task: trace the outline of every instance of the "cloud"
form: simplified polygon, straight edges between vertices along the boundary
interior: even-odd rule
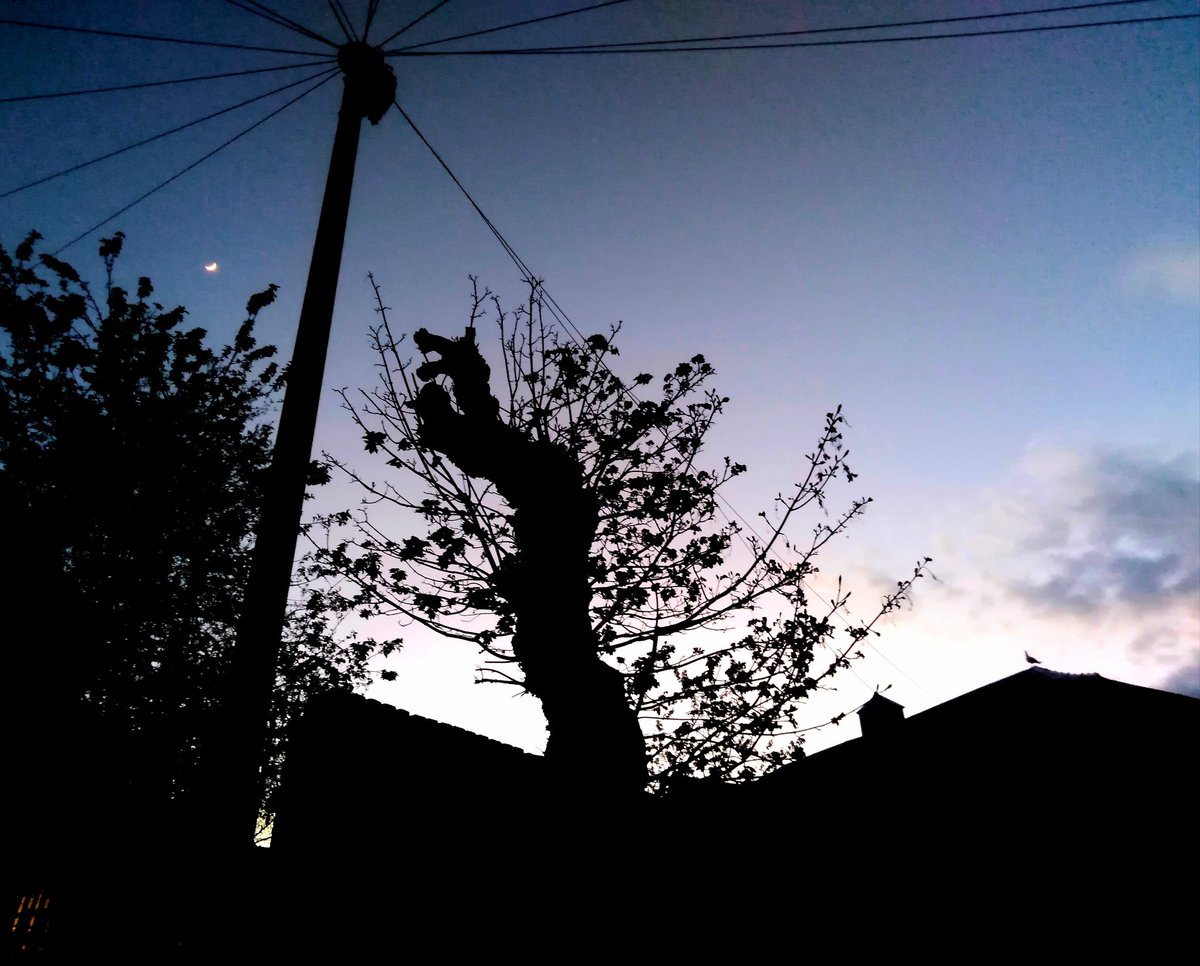
[[[993,486],[956,506],[940,506],[928,530],[938,533],[929,550],[938,579],[921,582],[913,607],[881,624],[883,657],[869,653],[859,672],[869,684],[895,683],[899,701],[914,711],[1025,669],[1026,649],[1053,670],[1077,674],[1097,673],[1113,680],[1186,690],[1200,666],[1200,455],[1077,446],[1033,449]],[[871,563],[864,557],[860,572],[876,573],[877,552]],[[851,581],[859,607],[859,573]]]
[[[1126,258],[1120,272],[1121,282],[1129,289],[1140,294],[1190,304],[1200,304],[1200,246],[1162,246],[1146,249],[1135,253]]]
[[[1100,673],[1153,686],[1174,668],[1200,660],[1200,454],[1172,455],[1107,448],[1039,448],[1030,451],[1012,473],[976,503],[957,512],[934,555],[948,588],[959,591],[957,599],[940,594],[943,609],[955,605],[962,638],[1019,654],[1024,646],[1059,670]],[[947,612],[940,617],[947,627],[957,620]]]
[[[1122,605],[1147,614],[1182,599],[1194,600],[1200,589],[1200,478],[1193,455],[1165,460],[1109,451],[1097,453],[1051,453],[1035,455],[1026,468],[1026,514],[1016,546],[1024,574],[1008,582],[1007,589],[1040,611],[1090,613]]]
[[[1162,689],[1172,691],[1193,697],[1200,698],[1200,663],[1177,668],[1161,684]]]

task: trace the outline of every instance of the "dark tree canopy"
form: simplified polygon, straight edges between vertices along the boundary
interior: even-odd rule
[[[701,452],[706,435],[728,401],[711,387],[714,368],[698,354],[658,379],[643,373],[626,382],[614,373],[617,331],[574,341],[544,323],[536,286],[526,304],[510,316],[489,293],[474,287],[470,325],[457,339],[417,330],[411,344],[426,361],[410,361],[408,344],[394,335],[380,299],[381,324],[372,331],[381,382],[372,390],[342,395],[370,453],[381,455],[392,472],[383,483],[334,462],[367,491],[359,509],[329,516],[309,564],[308,576],[331,581],[310,598],[313,609],[395,617],[477,645],[485,652],[483,680],[514,684],[539,697],[549,725],[548,757],[618,786],[642,785],[650,777],[697,776],[744,779],[788,761],[800,750],[798,710],[806,697],[849,663],[879,617],[897,607],[924,564],[883,601],[875,618],[862,625],[842,621],[847,592],[812,612],[808,585],[817,553],[863,511],[869,499],[855,500],[841,514],[825,514],[827,491],[837,478],[855,479],[846,462],[840,409],[832,411],[794,489],[782,495],[757,535],[724,514],[721,490],[746,468],[728,458],[706,467]],[[498,389],[476,339],[477,324],[489,317],[500,329]],[[803,539],[789,537],[806,508],[822,514]],[[405,512],[400,522],[384,517],[389,506]]]
[[[150,279],[141,277],[131,291],[113,280],[122,235],[101,242],[105,284],[95,293],[71,266],[47,254],[35,259],[36,232],[10,252],[0,251],[0,497],[13,526],[11,544],[20,566],[5,619],[12,630],[6,650],[10,704],[44,720],[74,716],[80,731],[98,727],[121,746],[140,796],[148,803],[176,802],[190,794],[213,715],[226,696],[229,662],[259,506],[260,486],[270,455],[269,410],[283,381],[271,346],[257,345],[254,319],[274,298],[275,285],[253,297],[231,346],[209,348],[204,329],[185,325],[186,311],[156,303]],[[276,718],[281,724],[294,704],[314,689],[346,684],[362,676],[362,653],[336,650],[322,621],[294,622],[279,674]]]

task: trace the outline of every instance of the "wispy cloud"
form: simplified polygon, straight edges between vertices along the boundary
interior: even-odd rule
[[[1164,689],[1200,698],[1200,664],[1194,664],[1179,668],[1165,679],[1162,685]]]
[[[1200,245],[1187,245],[1167,246],[1163,245],[1145,249],[1132,254],[1125,259],[1120,271],[1121,282],[1128,289],[1143,295],[1192,304],[1200,304]]]
[[[1200,590],[1200,480],[1190,456],[1161,461],[1112,452],[1053,457],[1031,467],[1030,483],[1036,486],[1018,550],[1029,557],[1030,572],[1009,582],[1009,590],[1040,610],[1093,613],[1120,603],[1149,613],[1183,597],[1193,601]]]
[[[926,586],[912,614],[897,622],[906,637],[940,644],[940,664],[976,663],[982,677],[1001,665],[1011,672],[1023,667],[1024,648],[1053,668],[1075,672],[1098,672],[1117,679],[1159,687],[1181,668],[1200,666],[1200,469],[1197,454],[1171,455],[1079,448],[1032,450],[1015,470],[972,505],[951,516],[950,525],[932,552],[942,584]]]

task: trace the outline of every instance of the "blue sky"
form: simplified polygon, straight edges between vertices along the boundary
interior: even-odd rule
[[[605,57],[435,57],[395,60],[400,102],[581,329],[598,332],[623,319],[622,358],[633,375],[704,352],[734,402],[709,451],[750,465],[732,500],[749,517],[791,481],[828,408],[844,405],[858,479],[843,497],[874,496],[868,517],[824,557],[823,577],[842,573],[869,603],[927,554],[939,581],[925,581],[867,659],[813,710],[813,723],[861,703],[879,684],[912,712],[1024,667],[1026,649],[1057,670],[1099,673],[1140,684],[1200,685],[1200,32],[1196,20],[1013,36],[826,48]],[[127,232],[124,271],[152,276],[162,300],[182,304],[219,339],[233,333],[248,294],[276,281],[281,299],[263,318],[264,337],[291,347],[340,90],[335,81],[306,98],[110,224]],[[331,390],[373,380],[365,333],[374,316],[366,271],[376,273],[399,326],[455,332],[465,321],[469,273],[512,301],[522,296],[518,274],[456,189],[394,111],[363,134],[317,446],[369,469]],[[0,104],[0,192],[305,75],[300,71],[80,98]],[[1037,5],[989,0],[631,2],[449,47],[539,45],[796,29],[1001,12]],[[0,200],[0,240],[9,247],[35,226],[55,248],[233,135],[288,97],[285,93],[92,168]],[[302,58],[1,27],[0,97],[269,66]],[[417,640],[393,664],[401,679],[379,696],[535,748],[542,739],[534,703],[471,686],[475,656]],[[188,3],[43,3],[4,8],[6,16],[108,29],[313,50],[314,44],[216,0]],[[582,4],[453,1],[405,36],[417,43]],[[1058,17],[1059,22],[1198,12],[1195,0],[1163,0]],[[336,30],[324,2],[272,4],[327,35]],[[385,36],[427,7],[409,0],[383,0],[378,21]],[[100,270],[92,238],[63,253],[93,279]]]

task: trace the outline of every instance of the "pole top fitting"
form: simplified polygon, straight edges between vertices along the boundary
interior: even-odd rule
[[[338,66],[343,72],[348,106],[376,125],[395,99],[397,83],[393,70],[385,61],[382,50],[358,41],[342,45],[338,51]]]

